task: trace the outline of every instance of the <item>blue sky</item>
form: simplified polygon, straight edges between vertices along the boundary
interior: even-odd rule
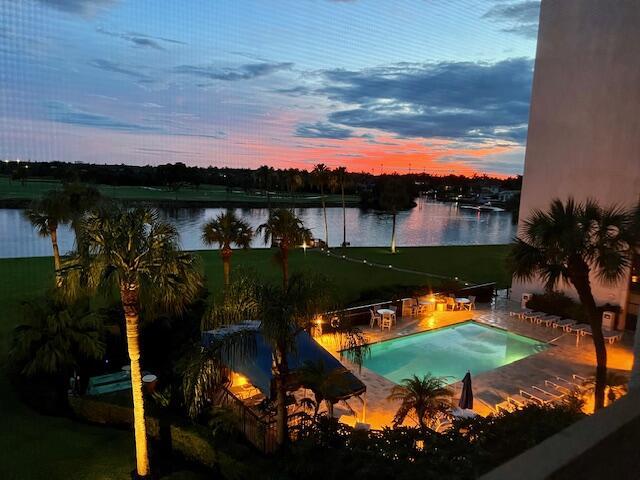
[[[188,164],[248,167],[263,165],[307,168],[319,162],[367,171],[413,171],[514,174],[522,172],[538,10],[538,1],[446,0],[379,1],[369,0],[223,1],[113,0],[2,0],[0,8],[0,122],[0,157],[136,164],[154,164],[181,161]]]

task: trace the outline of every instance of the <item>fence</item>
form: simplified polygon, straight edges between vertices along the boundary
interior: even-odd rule
[[[224,389],[220,399],[220,403],[232,411],[237,419],[237,427],[251,444],[259,450],[265,453],[272,453],[276,451],[278,445],[277,440],[276,422],[273,416],[262,418],[258,415],[246,405],[241,400],[228,390]],[[303,412],[298,412],[288,416],[288,423],[291,440],[294,441],[302,437],[308,430],[312,422],[312,418]]]

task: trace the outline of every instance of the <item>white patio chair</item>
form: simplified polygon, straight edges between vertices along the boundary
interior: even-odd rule
[[[370,322],[370,328],[374,328],[374,325],[380,326],[382,318],[382,316],[372,309],[370,309],[370,313],[371,317]]]
[[[472,295],[471,294],[468,298],[469,302],[465,304],[462,304],[463,309],[470,311],[474,309],[475,309],[475,304],[476,296]]]

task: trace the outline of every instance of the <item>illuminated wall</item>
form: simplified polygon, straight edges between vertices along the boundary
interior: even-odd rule
[[[521,221],[527,218],[533,209],[545,209],[553,198],[566,199],[569,195],[579,200],[594,198],[603,204],[633,205],[640,197],[640,2],[633,0],[543,0],[542,5],[532,95],[520,215]],[[616,286],[605,286],[594,280],[594,292],[599,303],[626,305],[628,278]],[[540,283],[524,284],[513,281],[513,297],[519,299],[522,292],[538,292],[542,290]],[[566,293],[575,296],[573,289],[567,288]]]

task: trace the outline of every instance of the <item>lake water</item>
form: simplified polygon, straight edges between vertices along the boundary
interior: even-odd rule
[[[418,199],[418,206],[408,211],[399,213],[397,219],[398,246],[456,245],[504,244],[510,242],[516,232],[516,226],[511,223],[511,214],[507,212],[479,212],[460,208],[455,204]],[[0,258],[39,256],[51,256],[50,239],[38,237],[29,222],[24,218],[23,211],[18,209],[0,209]],[[391,216],[371,211],[364,211],[358,208],[346,208],[347,240],[353,246],[385,246],[390,244],[391,232]],[[220,208],[181,208],[161,210],[161,216],[179,227],[183,249],[204,249],[200,239],[200,226],[224,210]],[[324,238],[323,214],[321,208],[300,208],[295,210],[316,238]],[[342,243],[342,208],[328,208],[329,244],[336,247]],[[262,208],[242,208],[235,211],[255,228],[266,221],[269,210]],[[73,248],[73,235],[66,226],[59,229],[59,244],[63,253]],[[265,247],[261,239],[255,239],[253,247]]]

